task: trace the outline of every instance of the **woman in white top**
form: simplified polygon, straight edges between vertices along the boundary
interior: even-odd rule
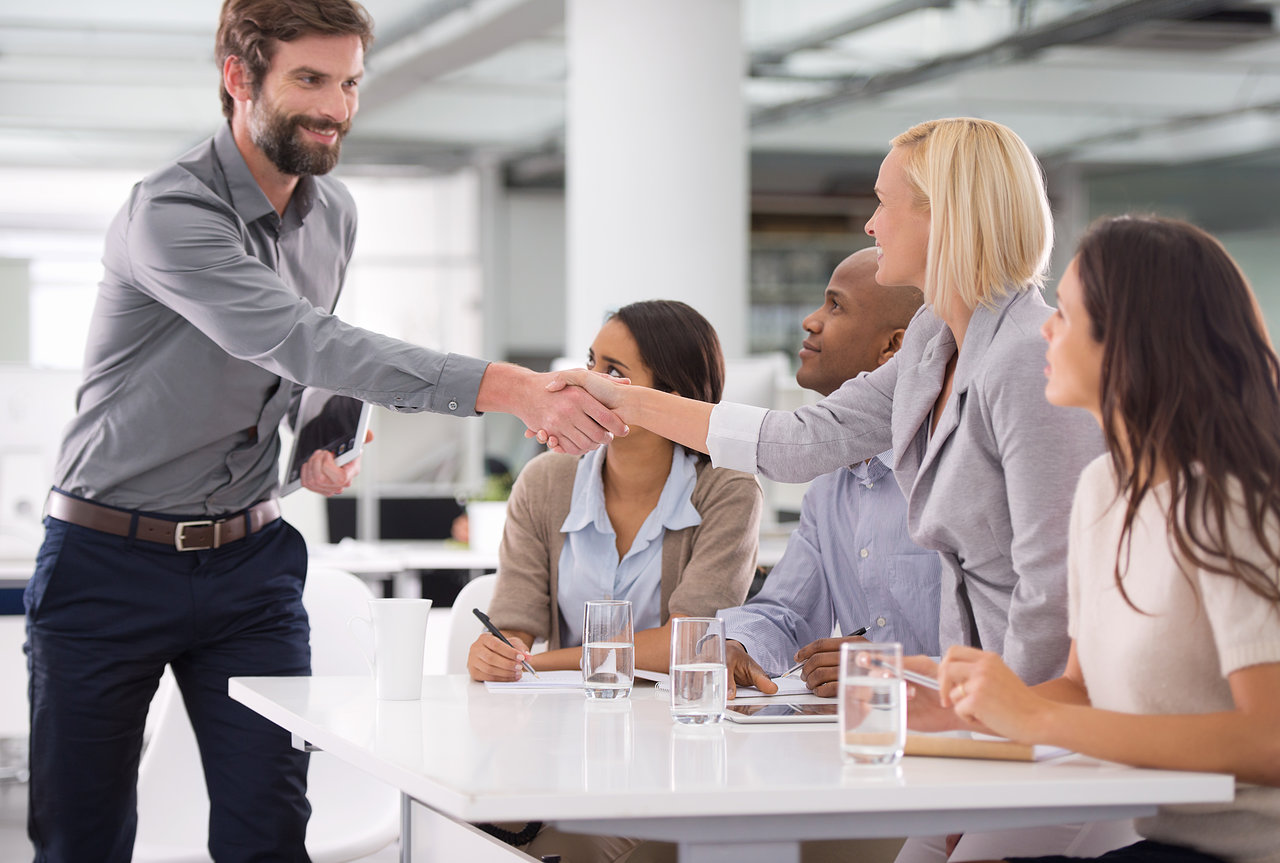
[[[705,457],[639,429],[582,458],[547,452],[531,461],[521,472],[512,493],[500,554],[499,577],[488,615],[516,647],[512,648],[486,632],[472,645],[467,665],[476,680],[511,680],[520,677],[521,662],[537,638],[548,641],[549,650],[528,657],[534,669],[570,669],[580,667],[584,603],[592,599],[629,599],[633,605],[637,669],[667,671],[671,616],[708,616],[744,600],[754,574],[763,495],[753,475],[713,468]],[[624,305],[605,322],[588,352],[588,368],[607,376],[625,376],[657,389],[713,402],[721,396],[725,365],[716,331],[700,313],[680,301],[653,300]]]
[[[1121,218],[1101,221],[1086,235],[1059,286],[1059,311],[1044,327],[1049,344],[1046,395],[1055,404],[1088,410],[1103,430],[1108,452],[1085,469],[1074,502],[1070,537],[1070,658],[1064,676],[1031,689],[1025,686],[995,654],[966,647],[951,648],[939,671],[943,697],[962,721],[1020,741],[1058,745],[1096,757],[1138,766],[1231,773],[1238,779],[1232,803],[1165,807],[1136,825],[1144,840],[1100,859],[1161,863],[1280,861],[1280,421],[1280,370],[1253,295],[1237,266],[1215,239],[1187,223],[1151,218]]]

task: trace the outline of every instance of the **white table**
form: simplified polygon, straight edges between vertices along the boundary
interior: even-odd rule
[[[619,705],[588,703],[579,692],[493,693],[461,676],[426,677],[421,702],[378,702],[366,678],[236,678],[229,683],[232,697],[305,740],[381,778],[449,822],[549,820],[570,831],[633,836],[678,842],[682,863],[798,861],[800,839],[925,835],[1149,815],[1157,804],[1231,800],[1234,786],[1230,776],[1136,769],[1075,756],[1041,764],[908,757],[897,770],[842,766],[834,724],[685,728],[671,722],[664,693],[641,687]]]

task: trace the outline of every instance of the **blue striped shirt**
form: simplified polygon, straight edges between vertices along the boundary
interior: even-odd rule
[[[816,478],[804,496],[799,527],[793,532],[780,562],[771,570],[760,593],[740,607],[721,610],[717,615],[725,620],[727,636],[742,643],[750,655],[770,674],[782,673],[793,665],[795,652],[812,641],[830,636],[835,626],[847,633],[866,625],[869,641],[900,641],[905,654],[939,654],[940,558],[914,544],[908,536],[905,499],[889,468],[890,452]]]

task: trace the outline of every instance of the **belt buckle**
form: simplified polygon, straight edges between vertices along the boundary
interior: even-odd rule
[[[175,528],[175,549],[181,552],[213,549],[219,546],[221,523],[209,520],[178,522]],[[213,527],[213,543],[209,545],[187,546],[184,535],[187,528]]]

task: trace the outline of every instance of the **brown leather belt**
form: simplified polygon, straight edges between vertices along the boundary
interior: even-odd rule
[[[215,549],[240,540],[279,518],[281,514],[278,500],[273,499],[261,502],[247,510],[224,518],[180,521],[144,516],[128,511],[104,506],[52,490],[47,503],[47,514],[55,519],[120,537],[131,537],[172,547],[179,551],[191,551]]]

